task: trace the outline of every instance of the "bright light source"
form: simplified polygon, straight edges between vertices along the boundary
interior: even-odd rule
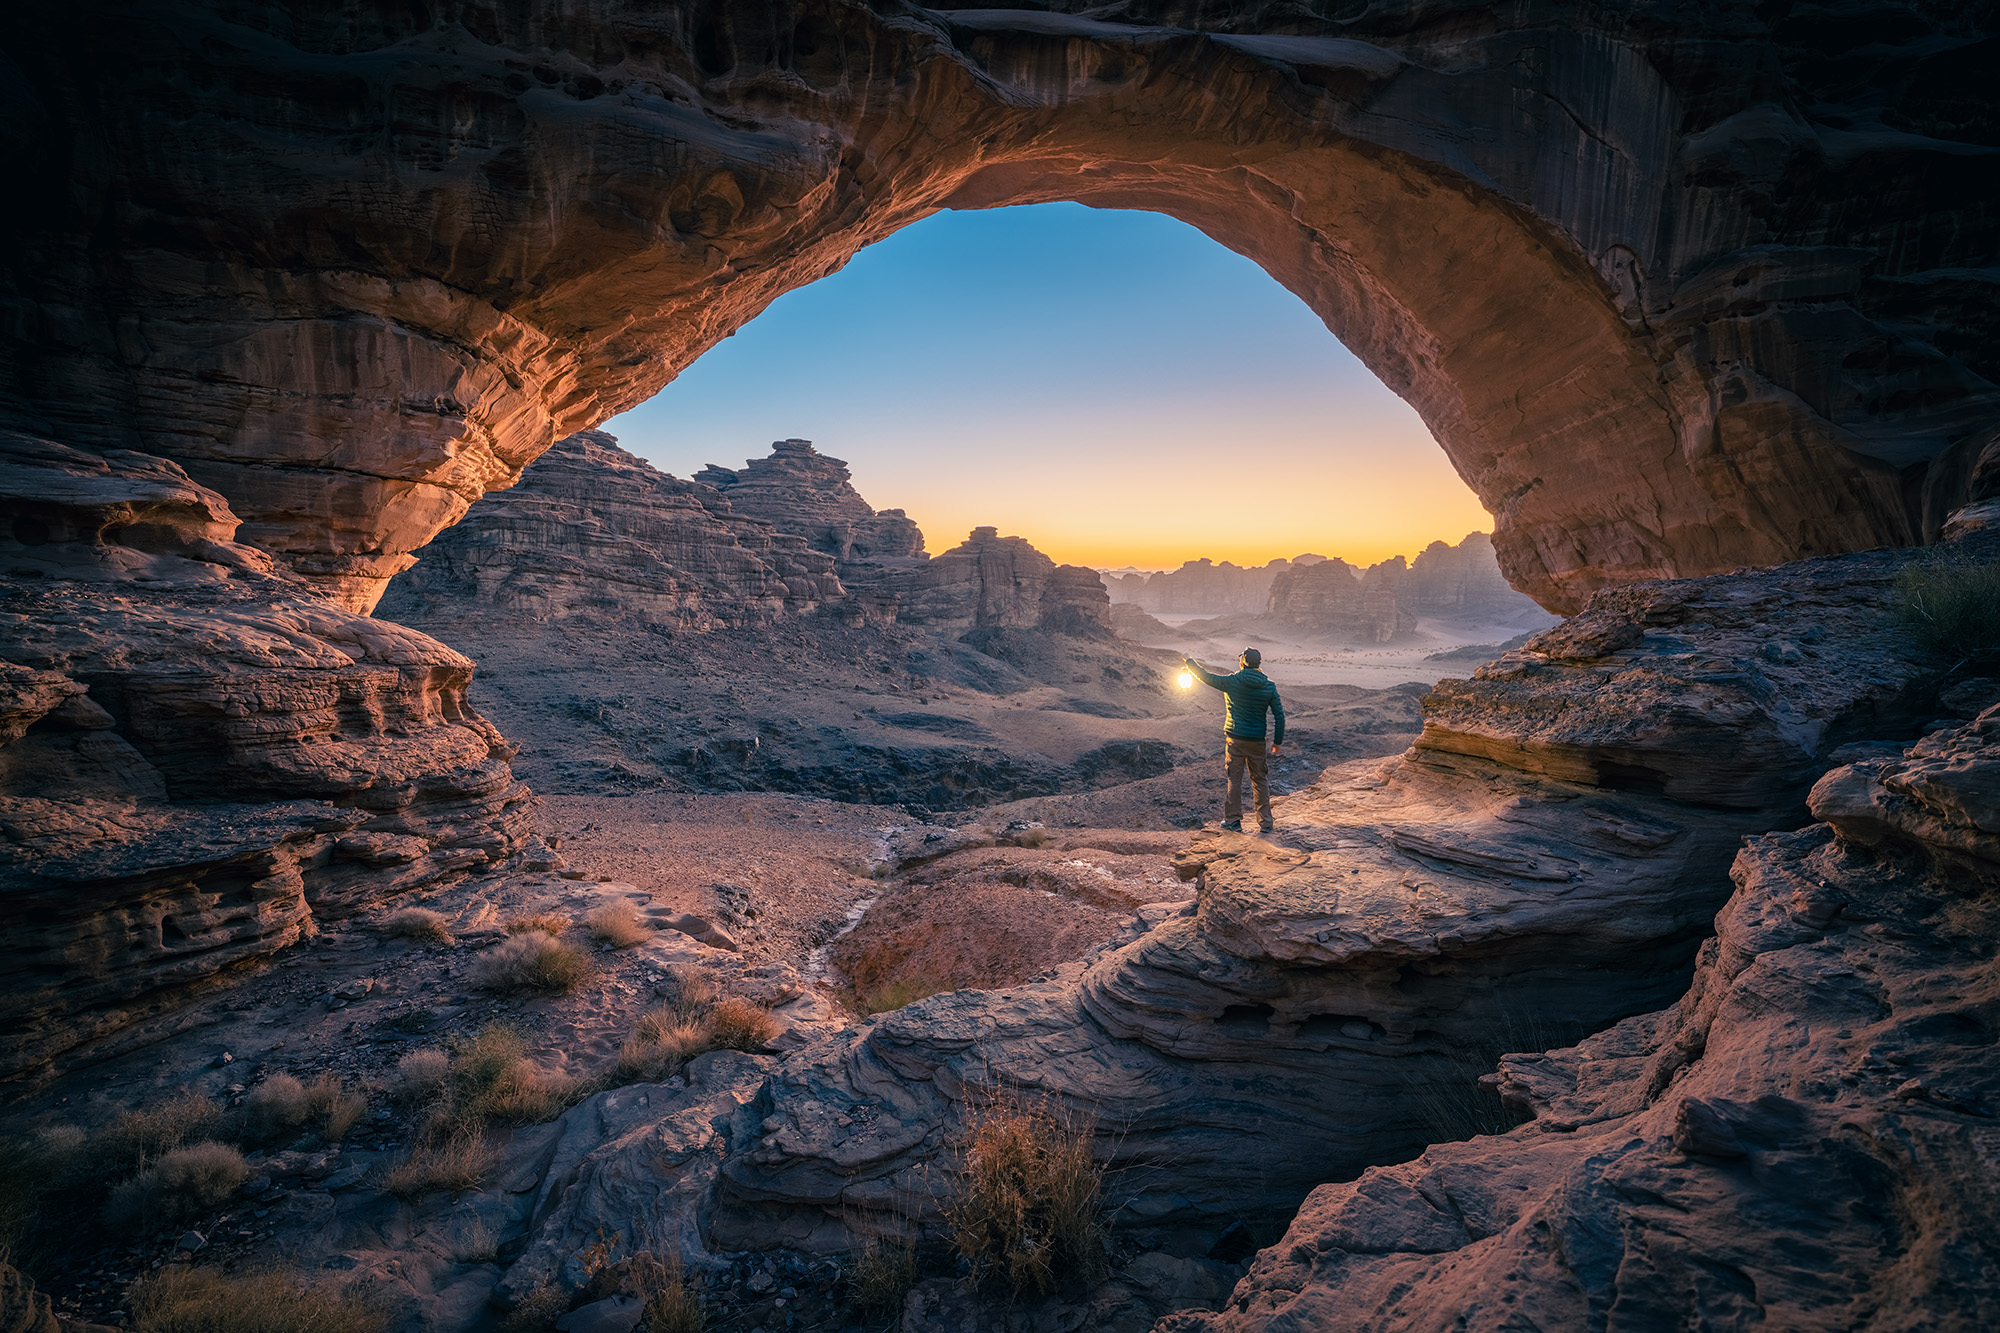
[[[1195,679],[1191,673],[1184,671],[1178,675],[1178,683],[1181,689],[1190,689]]]

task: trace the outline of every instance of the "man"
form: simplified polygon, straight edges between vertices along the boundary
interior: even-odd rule
[[[1242,782],[1246,768],[1250,776],[1261,832],[1270,832],[1274,826],[1267,784],[1267,760],[1265,748],[1266,710],[1276,719],[1269,755],[1277,758],[1284,737],[1285,716],[1275,685],[1259,669],[1262,654],[1255,648],[1246,648],[1239,657],[1239,671],[1227,676],[1214,675],[1187,656],[1182,661],[1195,677],[1225,695],[1225,746],[1228,780],[1223,829],[1241,832]]]

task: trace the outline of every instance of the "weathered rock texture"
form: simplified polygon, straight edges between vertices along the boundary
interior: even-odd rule
[[[0,981],[0,1077],[172,1004],[175,989],[293,942],[321,918],[511,855],[525,839],[528,793],[511,777],[506,744],[466,701],[473,663],[424,635],[333,606],[295,580],[272,575],[262,553],[232,542],[236,519],[220,496],[189,480],[177,465],[147,455],[82,452],[21,435],[0,436],[0,494],[63,495],[63,509],[40,506],[47,538],[6,549],[0,573],[0,928],[11,952]]]
[[[995,527],[978,527],[958,546],[924,562],[887,569],[866,586],[893,597],[899,622],[953,630],[984,628],[1036,628],[1086,637],[1110,637],[1110,599],[1096,572],[1081,566],[1057,565],[1021,537],[1001,537]]]
[[[1498,619],[1533,605],[1507,583],[1498,562],[1490,535],[1474,531],[1455,545],[1434,541],[1415,557],[1398,591],[1398,607],[1419,616],[1462,620]]]
[[[1272,582],[1268,597],[1268,614],[1285,625],[1310,632],[1329,633],[1375,643],[1387,643],[1416,629],[1416,615],[1400,606],[1408,571],[1403,557],[1397,556],[1362,571],[1337,558],[1307,566],[1295,566],[1280,573]]]
[[[1283,805],[1275,840],[1199,834],[1182,864],[1199,897],[1137,940],[1037,986],[928,999],[780,1066],[758,1100],[766,1137],[725,1165],[712,1238],[724,1247],[777,1242],[815,1250],[935,1221],[937,1161],[960,1138],[968,1112],[1000,1096],[1048,1098],[1098,1125],[1123,1224],[1162,1237],[1213,1236],[1238,1219],[1283,1215],[1311,1178],[1342,1179],[1468,1130],[1439,1125],[1438,1103],[1470,1102],[1481,1059],[1655,1010],[1684,992],[1696,945],[1730,891],[1724,870],[1742,834],[1804,820],[1804,793],[1841,744],[1912,736],[1937,709],[1937,662],[1894,626],[1883,584],[1905,552],[1806,561],[1780,570],[1601,592],[1587,612],[1470,682],[1444,684],[1425,701],[1426,735],[1405,757],[1340,765]],[[1818,633],[1803,647],[1775,633],[1793,615]]]
[[[1221,1313],[1170,1315],[1161,1333],[1261,1333],[1306,1328],[1368,1330],[1723,1327],[1832,1330],[1991,1327],[2000,1317],[2000,1254],[1991,1223],[2000,1210],[1991,1164],[2000,1147],[2000,1070],[1992,1059],[2000,870],[2000,705],[1971,724],[1935,733],[1902,758],[1835,770],[1814,790],[1813,809],[1833,823],[1751,839],[1732,869],[1737,888],[1703,949],[1691,989],[1676,1007],[1629,1019],[1571,1049],[1506,1057],[1496,1083],[1502,1098],[1534,1119],[1509,1135],[1433,1147],[1417,1160],[1314,1191],[1282,1241],[1262,1254]]]
[[[720,490],[737,511],[768,520],[780,530],[804,537],[810,546],[842,563],[920,558],[924,555],[924,535],[900,508],[877,512],[854,490],[845,461],[819,454],[808,440],[792,439],[775,442],[768,458],[748,460],[741,471],[708,465],[694,479]]]
[[[1496,519],[1495,544],[1511,580],[1550,608],[1572,610],[1597,586],[1933,538],[1952,511],[1974,500],[2000,405],[1991,276],[2000,244],[2000,136],[1989,91],[1990,11],[1839,0],[1803,13],[1748,2],[1506,11],[1458,0],[1321,18],[1294,6],[1218,7],[1137,0],[1081,14],[829,4],[803,11],[724,3],[660,12],[604,0],[565,10],[174,2],[12,8],[3,34],[14,80],[5,121],[11,162],[0,411],[43,435],[172,458],[246,520],[241,535],[356,609],[368,609],[411,552],[561,437],[641,401],[773,299],[932,210],[1060,199],[1173,213],[1255,260],[1302,297],[1427,423]]]
[[[381,611],[387,617],[417,617],[463,603],[492,605],[546,620],[587,614],[694,629],[768,623],[783,615],[808,613],[829,602],[848,600],[831,555],[810,547],[804,535],[739,512],[712,487],[671,477],[618,447],[614,437],[591,430],[561,441],[529,469],[518,486],[488,498],[423,551],[416,566],[395,583]]]
[[[782,441],[737,474],[710,466],[694,482],[672,477],[624,450],[608,434],[588,430],[562,440],[525,472],[521,484],[487,499],[424,550],[417,565],[395,581],[380,609],[384,616],[423,619],[489,605],[545,621],[580,616],[689,629],[760,625],[825,609],[848,621],[898,621],[948,632],[989,627],[1042,629],[1095,638],[1110,637],[1108,597],[1094,571],[1056,564],[1019,537],[1000,538],[995,528],[977,528],[964,544],[935,558],[925,555],[922,532],[897,509],[877,514],[852,488],[844,462],[817,454],[806,440]]]

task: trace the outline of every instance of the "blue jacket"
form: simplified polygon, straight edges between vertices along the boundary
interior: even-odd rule
[[[1238,739],[1261,740],[1265,737],[1265,715],[1267,708],[1276,722],[1271,744],[1282,745],[1285,727],[1284,711],[1275,685],[1259,670],[1246,668],[1227,676],[1214,675],[1190,660],[1189,665],[1193,674],[1204,683],[1221,691],[1225,697],[1225,736]]]

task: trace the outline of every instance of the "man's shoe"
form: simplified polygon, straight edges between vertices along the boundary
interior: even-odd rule
[[[1273,831],[1275,826],[1273,820],[1262,820],[1259,825],[1259,831],[1262,833],[1269,833]]]
[[[1242,827],[1240,819],[1232,819],[1223,821],[1220,826],[1223,830],[1242,833]]]

